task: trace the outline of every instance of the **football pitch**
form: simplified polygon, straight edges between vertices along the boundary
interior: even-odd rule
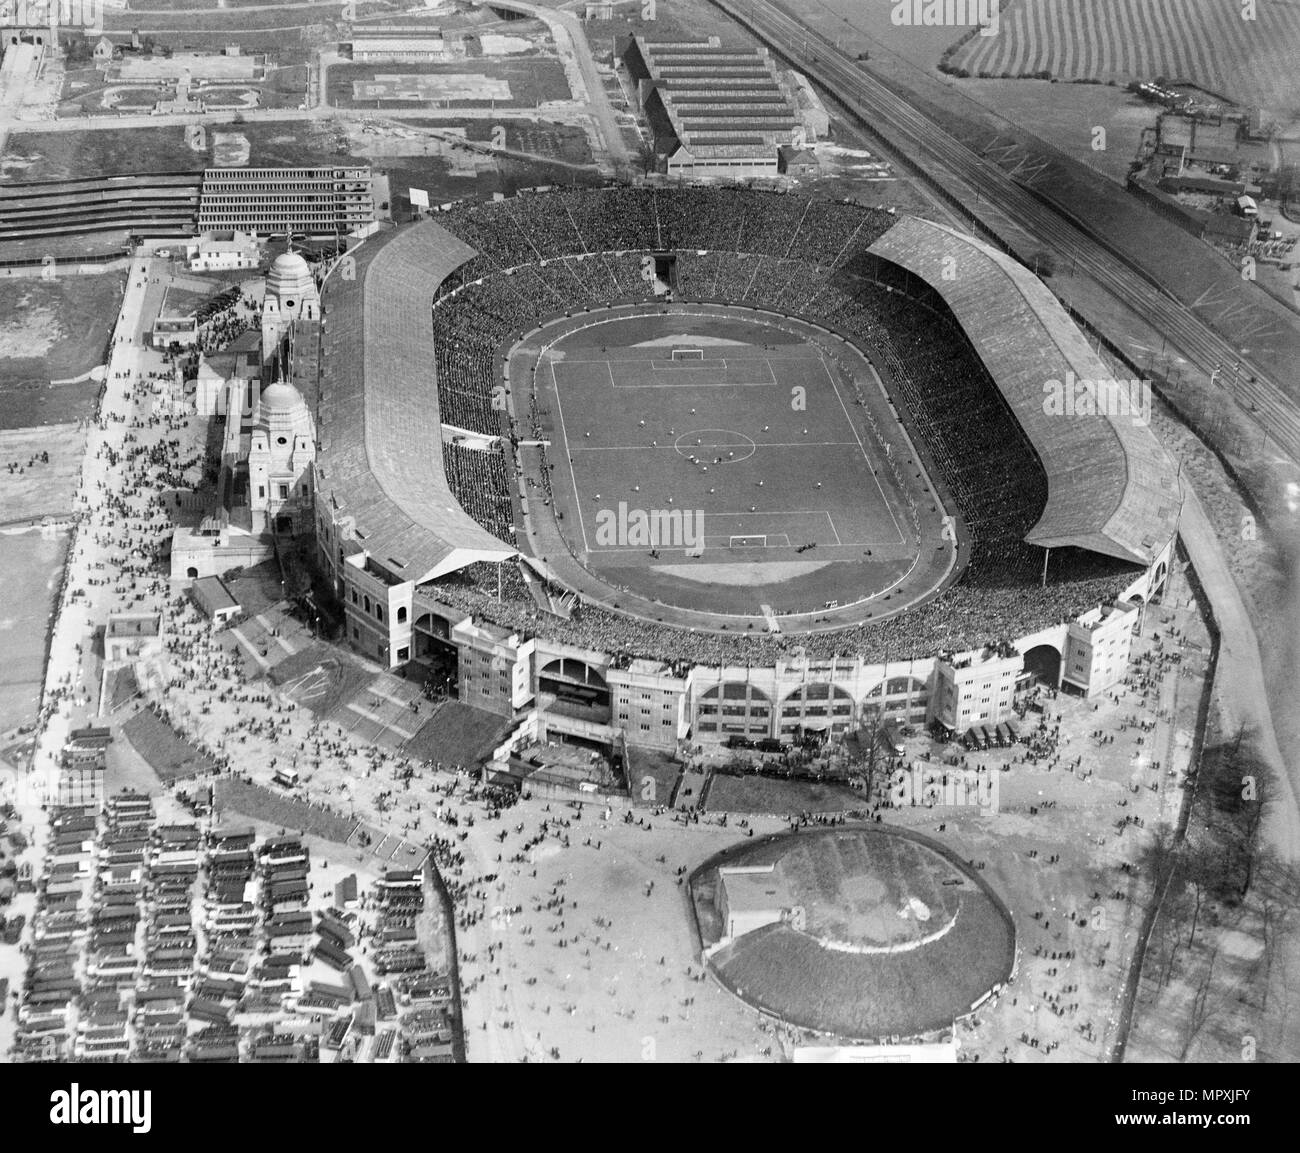
[[[862,442],[845,400],[818,349],[808,345],[694,346],[672,339],[672,346],[577,348],[569,355],[548,357],[560,425],[566,443],[583,547],[589,553],[645,553],[647,549],[626,526],[641,511],[652,528],[678,519],[659,515],[679,510],[695,517],[694,541],[657,538],[651,545],[662,555],[704,551],[782,552],[807,545],[832,549],[878,550],[899,555],[908,545],[879,477],[878,447]]]
[[[726,313],[675,312],[578,320],[540,350],[534,378],[548,433],[557,522],[569,548],[588,569],[661,602],[715,611],[813,612],[884,593],[934,562],[942,515],[869,361],[843,342],[816,338],[798,324]]]

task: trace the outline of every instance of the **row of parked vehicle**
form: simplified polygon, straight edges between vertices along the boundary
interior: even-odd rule
[[[787,751],[789,747],[778,739],[768,737],[756,740],[740,735],[733,734],[728,737],[724,746],[730,749],[755,749],[760,752],[767,753],[781,753]]]
[[[996,747],[1008,747],[1019,742],[1020,736],[1014,722],[1009,721],[990,726],[985,725],[973,726],[960,739],[967,751],[986,750]]]

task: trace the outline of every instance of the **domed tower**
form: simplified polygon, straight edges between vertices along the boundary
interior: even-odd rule
[[[251,433],[248,459],[250,504],[253,531],[292,534],[304,532],[310,527],[313,507],[312,476],[316,447],[314,422],[305,401],[295,387],[278,380],[262,392]]]
[[[274,261],[268,274],[262,312],[262,353],[264,363],[272,359],[285,333],[295,320],[318,320],[320,315],[320,301],[319,292],[307,261],[299,254],[291,251],[280,255]]]

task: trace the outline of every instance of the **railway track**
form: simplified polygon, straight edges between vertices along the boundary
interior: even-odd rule
[[[1217,372],[1219,380],[1232,373],[1234,398],[1261,428],[1261,446],[1270,440],[1294,461],[1300,461],[1300,412],[1279,386],[1227,339],[1193,314],[1190,309],[1125,262],[1124,256],[1012,180],[1001,168],[977,154],[860,67],[824,37],[801,23],[768,0],[711,0],[714,4],[831,92],[871,130],[902,155],[935,162],[965,182],[1030,233],[1081,269],[1169,338],[1169,342],[1207,375]]]

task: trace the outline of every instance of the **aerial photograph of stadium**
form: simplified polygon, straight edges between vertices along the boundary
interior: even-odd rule
[[[0,0],[0,986],[0,1087],[30,1087],[36,1123],[111,1123],[170,1133],[148,1104],[164,1065],[559,1063],[1069,1064],[1110,1068],[1097,1125],[1249,1126],[1257,1067],[1300,1062],[1300,7],[1262,0]],[[1175,1081],[1148,1066],[1230,1065],[1231,1077]]]

